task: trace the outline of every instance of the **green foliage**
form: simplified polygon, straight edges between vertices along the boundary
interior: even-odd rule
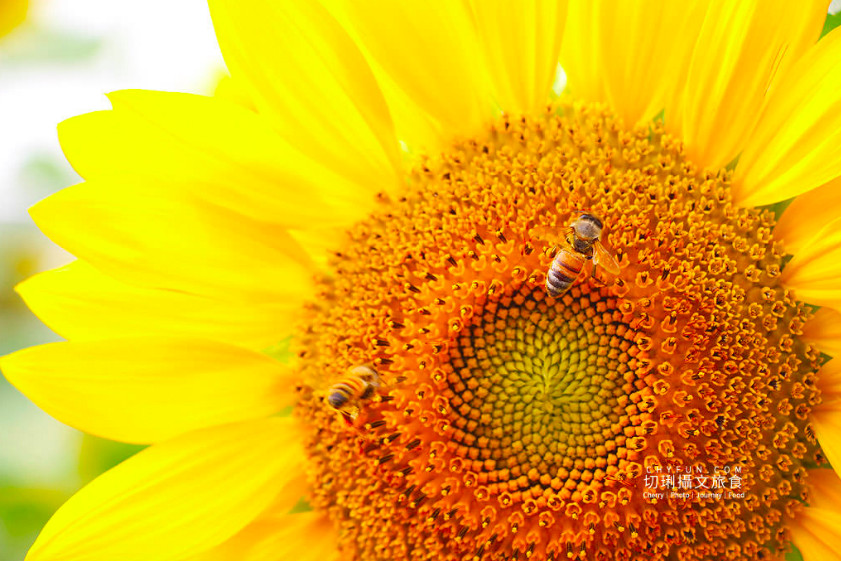
[[[27,536],[44,525],[47,520],[52,514],[67,498],[67,493],[58,490],[32,487],[2,486],[0,490],[0,518],[9,536],[17,538]]]
[[[841,12],[831,15],[827,15],[822,32],[821,33],[821,38],[840,25],[841,25]]]
[[[88,61],[99,53],[102,47],[102,41],[98,38],[93,38],[88,35],[53,29],[33,29],[27,34],[22,34],[17,41],[11,42],[6,46],[3,59],[6,65],[30,65],[35,63],[68,64]]]
[[[116,442],[84,434],[82,441],[78,465],[79,475],[83,483],[90,481],[102,473],[122,462],[144,448],[144,446]]]
[[[16,561],[23,558],[24,553],[34,541],[38,533],[53,513],[68,497],[67,493],[53,489],[33,487],[25,487],[0,484],[0,544],[0,561]]]
[[[775,216],[775,220],[779,220],[782,214],[785,210],[794,200],[794,198],[790,198],[790,199],[762,207],[773,212]]]
[[[291,346],[292,336],[289,336],[275,345],[264,350],[264,353],[277,360],[282,363],[288,363],[291,358]]]
[[[313,510],[311,506],[307,500],[302,497],[296,504],[289,512],[289,514],[292,514],[304,512],[308,512]]]
[[[792,549],[786,553],[785,561],[803,561],[803,557],[797,547],[792,544],[791,547]]]
[[[44,152],[37,152],[32,154],[25,160],[19,173],[18,181],[21,187],[38,196],[47,196],[57,189],[77,182],[81,179],[65,160],[53,154]]]

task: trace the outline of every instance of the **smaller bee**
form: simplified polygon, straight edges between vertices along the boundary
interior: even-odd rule
[[[592,260],[593,267],[591,277],[595,277],[597,265],[603,268],[609,273],[615,275],[621,271],[616,260],[600,242],[603,226],[602,221],[595,216],[586,212],[581,212],[571,223],[563,246],[558,250],[546,275],[546,288],[550,296],[557,298],[569,290],[588,261]]]
[[[343,415],[346,419],[353,420],[359,415],[361,401],[371,398],[379,385],[379,377],[376,371],[372,367],[365,365],[352,367],[344,377],[329,388],[326,399],[328,404]]]

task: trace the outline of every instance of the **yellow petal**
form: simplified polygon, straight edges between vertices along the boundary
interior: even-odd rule
[[[806,324],[803,329],[802,339],[807,342],[814,344],[822,352],[834,356],[841,355],[841,313],[831,308],[824,307],[818,310],[815,314]]]
[[[100,272],[85,262],[77,261],[61,268],[39,274],[18,285],[16,289],[31,310],[46,324],[65,339],[79,341],[108,339],[117,336],[163,335],[213,339],[261,350],[275,344],[290,333],[299,309],[299,305],[267,304],[259,305],[209,298],[184,292],[146,288],[125,284]]]
[[[826,1],[792,2],[788,0],[748,0],[737,2],[726,0],[712,0],[696,43],[682,92],[665,109],[666,128],[685,142],[689,156],[702,166],[717,168],[725,166],[735,158],[745,145],[757,123],[764,98],[777,74],[782,72],[818,38],[826,15]]]
[[[837,149],[841,141],[841,56],[841,30],[837,29],[826,36],[795,63],[781,79],[778,87],[772,92],[761,120],[740,158],[733,177],[734,196],[738,203],[745,206],[762,205],[784,200],[818,187],[841,176],[841,152]]]
[[[238,81],[234,81],[229,75],[225,74],[219,79],[213,92],[213,96],[239,105],[252,111],[257,111],[246,87]]]
[[[441,123],[425,111],[407,94],[400,88],[391,76],[378,64],[373,59],[369,59],[386,98],[389,108],[394,120],[396,131],[409,162],[417,162],[418,158],[437,153],[449,146],[452,139]]]
[[[841,176],[820,187],[797,196],[785,210],[774,228],[774,237],[784,242],[786,251],[792,254],[797,254],[816,232],[816,225],[829,223],[838,217],[841,204]]]
[[[257,301],[261,303],[285,302],[291,304],[300,302],[311,290],[312,261],[282,227],[254,220],[218,207],[193,201],[176,187],[161,180],[151,181],[125,178],[105,181],[92,181],[65,189],[32,207],[30,213],[43,232],[58,244],[108,274],[128,283],[153,288],[163,288],[234,300]]]
[[[826,457],[837,472],[841,473],[841,359],[835,359],[830,361],[822,367],[818,374],[817,386],[821,390],[822,401],[812,412],[812,421],[818,441]]]
[[[221,49],[232,75],[245,83],[261,114],[265,115],[284,138],[292,140],[298,149],[341,174],[377,190],[395,190],[398,184],[397,168],[400,164],[399,147],[385,100],[367,63],[353,41],[329,13],[315,1],[273,2],[266,0],[211,0],[210,7]]]
[[[567,73],[570,92],[577,97],[588,100],[606,102],[630,125],[649,120],[660,112],[685,78],[688,60],[703,22],[707,1],[675,2],[668,0],[649,0],[626,2],[571,0],[570,10],[561,61]]]
[[[0,359],[3,373],[10,382],[46,412],[64,423],[96,436],[133,443],[157,442],[198,428],[271,415],[294,402],[295,379],[286,366],[264,355],[231,345],[200,340],[152,337],[104,341],[48,344],[23,350]]]
[[[811,238],[785,267],[781,279],[786,286],[795,290],[798,299],[815,305],[841,308],[841,250],[841,219],[837,219],[823,227]]]
[[[150,447],[99,477],[71,498],[49,521],[27,556],[28,561],[176,561],[204,551],[230,538],[255,519],[267,506],[284,483],[297,474],[302,455],[291,418],[271,418],[202,430]]]
[[[421,3],[411,0],[394,0],[373,5],[352,0],[330,0],[328,4],[333,12],[360,43],[360,47],[388,73],[396,85],[423,110],[441,123],[449,136],[473,134],[495,114],[487,71],[482,63],[476,32],[465,3],[442,0]]]
[[[451,140],[442,128],[441,123],[423,109],[405,92],[372,55],[366,47],[358,29],[353,26],[348,10],[353,4],[346,0],[325,0],[321,3],[343,27],[363,54],[373,73],[386,101],[396,132],[408,161],[415,155],[426,155],[436,153]]]
[[[560,60],[567,78],[567,88],[576,98],[589,101],[602,102],[606,100],[604,78],[600,64],[603,56],[601,50],[603,46],[601,42],[600,33],[601,29],[598,23],[599,16],[602,12],[601,4],[596,1],[578,0],[569,0],[566,26],[563,39]]]
[[[331,561],[339,558],[335,535],[335,531],[324,513],[315,511],[286,515],[257,521],[220,546],[189,560],[190,561],[276,561],[280,559],[293,559],[297,561]]]
[[[837,547],[841,540],[841,513],[837,509],[815,508],[804,508],[791,525],[792,540],[799,550],[804,561],[841,561],[841,550]]]
[[[291,227],[306,227],[313,224],[331,225],[352,223],[373,207],[373,195],[383,187],[357,184],[330,171],[321,164],[307,157],[275,133],[265,120],[246,108],[223,98],[164,92],[128,90],[109,94],[114,110],[96,112],[72,118],[59,125],[59,137],[65,154],[78,173],[86,179],[100,179],[126,175],[148,177],[177,184],[194,196],[259,219]]]
[[[831,406],[835,406],[835,400],[841,398],[841,358],[830,360],[824,364],[819,371],[817,384],[821,391],[822,403],[819,408],[824,405]]]
[[[0,6],[0,37],[5,36],[25,21],[29,7],[29,0],[5,0]]]
[[[568,2],[553,0],[538,0],[514,3],[503,0],[470,0],[485,61],[490,72],[494,98],[501,109],[506,113],[527,114],[542,112],[547,104],[556,73]]]
[[[808,470],[808,477],[807,481],[811,489],[809,506],[817,508],[827,508],[831,509],[841,505],[841,479],[835,471],[831,469],[821,468]]]

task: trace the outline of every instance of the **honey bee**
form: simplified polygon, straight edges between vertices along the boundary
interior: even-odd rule
[[[586,212],[581,212],[571,223],[563,245],[559,249],[553,260],[546,277],[546,288],[550,296],[557,298],[569,290],[588,261],[592,260],[592,271],[591,278],[595,276],[597,266],[605,269],[609,274],[616,275],[621,271],[616,260],[600,242],[603,226],[602,221],[595,216]]]
[[[342,414],[346,420],[354,420],[359,415],[361,402],[372,397],[379,385],[379,377],[376,371],[372,367],[365,365],[352,367],[344,377],[329,388],[326,400],[331,407]]]

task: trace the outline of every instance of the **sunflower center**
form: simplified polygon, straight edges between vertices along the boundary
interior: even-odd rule
[[[330,510],[349,556],[363,560],[631,560],[771,559],[787,548],[786,523],[804,501],[806,468],[822,461],[807,419],[819,397],[813,381],[820,355],[798,339],[809,312],[778,282],[785,252],[771,241],[772,214],[733,207],[726,174],[697,170],[658,125],[629,130],[599,107],[562,105],[533,120],[505,120],[417,169],[404,198],[382,201],[382,208],[348,232],[296,341],[302,378],[301,401],[295,411],[311,430],[307,446],[316,507]],[[604,227],[599,243],[620,265],[617,279],[575,264],[588,256],[564,244],[571,220],[583,210],[599,216]],[[569,287],[549,295],[546,284],[555,251],[567,251]],[[739,470],[739,486],[710,497],[714,476]]]
[[[453,435],[462,456],[474,455],[515,476],[556,474],[561,469],[578,471],[577,481],[593,479],[594,458],[604,457],[607,448],[616,449],[615,439],[625,423],[621,405],[633,390],[622,377],[628,372],[626,352],[633,343],[622,336],[628,329],[613,316],[615,300],[603,297],[585,285],[573,288],[562,300],[549,299],[544,288],[512,284],[504,288],[500,298],[476,307],[474,320],[455,335],[445,367],[448,383],[441,391],[453,409],[453,423],[459,430]]]

